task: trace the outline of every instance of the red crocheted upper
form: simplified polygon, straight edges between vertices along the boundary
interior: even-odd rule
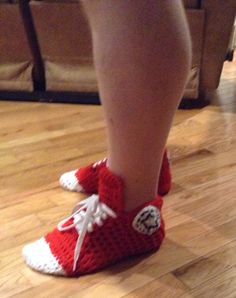
[[[81,249],[79,258],[77,262],[76,270],[73,272],[74,253],[76,242],[78,238],[78,232],[74,227],[70,230],[61,232],[56,228],[52,232],[47,234],[45,238],[50,247],[51,251],[68,275],[79,275],[95,271],[109,265],[128,257],[152,251],[157,250],[161,244],[164,237],[164,223],[162,217],[160,219],[160,224],[157,229],[150,235],[142,233],[134,229],[133,225],[134,219],[140,211],[145,207],[149,207],[156,208],[160,213],[162,205],[162,198],[158,196],[155,200],[144,204],[131,212],[124,212],[123,204],[123,183],[121,179],[110,172],[107,168],[103,168],[100,172],[99,176],[99,194],[100,202],[103,202],[115,212],[117,216],[116,218],[109,217],[104,220],[104,224],[101,227],[94,224],[94,231],[86,233]],[[66,225],[73,224],[72,218]]]
[[[106,162],[104,162],[94,167],[93,168],[94,163],[88,166],[80,168],[75,174],[77,178],[79,183],[83,188],[83,190],[87,193],[98,193],[98,178],[100,170],[106,167]],[[162,196],[166,194],[170,191],[171,185],[171,174],[169,162],[167,155],[167,151],[165,150],[163,157],[162,165],[160,173],[158,191],[158,193]]]
[[[105,161],[103,162],[95,167],[94,168],[94,164],[90,164],[90,165],[85,167],[79,168],[75,175],[77,178],[79,183],[83,188],[83,190],[87,193],[91,194],[99,192],[98,191],[98,182],[99,172],[102,168],[106,167],[106,163]]]

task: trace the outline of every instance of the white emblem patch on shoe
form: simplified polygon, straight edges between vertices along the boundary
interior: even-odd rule
[[[159,209],[154,206],[146,206],[148,207],[144,207],[136,216],[133,221],[132,225],[135,230],[143,234],[150,235],[160,228],[161,222],[161,215]]]

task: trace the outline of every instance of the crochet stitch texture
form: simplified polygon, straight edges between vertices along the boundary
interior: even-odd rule
[[[105,159],[81,168],[68,172],[64,173],[60,178],[59,184],[65,189],[70,191],[83,192],[87,193],[94,194],[98,193],[98,181],[99,171],[106,166],[107,159]],[[160,173],[158,189],[158,193],[162,196],[166,195],[170,191],[171,185],[171,174],[169,160],[167,155],[167,151],[165,150],[163,157],[162,165]]]
[[[26,245],[23,249],[23,256],[27,264],[32,268],[43,273],[68,276],[77,276],[96,271],[127,258],[141,254],[156,251],[160,246],[164,238],[164,222],[161,213],[162,199],[159,195],[152,201],[148,202],[129,212],[124,212],[123,191],[123,181],[106,167],[99,172],[99,194],[91,196],[78,204],[78,210],[67,218],[59,223],[57,227],[51,232],[34,243]]]

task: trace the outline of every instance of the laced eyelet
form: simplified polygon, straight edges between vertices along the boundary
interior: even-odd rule
[[[89,233],[93,232],[93,227],[95,223],[98,226],[102,226],[104,222],[108,216],[115,218],[117,214],[110,208],[105,204],[99,201],[99,195],[92,195],[92,196],[77,204],[78,208],[80,205],[80,208],[76,210],[73,214],[68,217],[60,222],[57,227],[59,231],[67,231],[74,228],[77,230],[79,236],[76,243],[74,254],[73,271],[77,270],[76,269],[77,262],[79,258],[80,253],[84,238],[87,232]],[[73,220],[73,223],[69,225],[65,225],[69,220]]]

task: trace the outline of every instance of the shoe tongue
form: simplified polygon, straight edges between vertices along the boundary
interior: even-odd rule
[[[124,201],[123,199],[124,195],[123,193],[124,189],[124,185],[122,179],[118,176],[114,174],[106,167],[102,169],[101,169],[99,173],[99,200],[104,203],[108,206],[114,211],[116,212],[120,212],[124,211]]]

